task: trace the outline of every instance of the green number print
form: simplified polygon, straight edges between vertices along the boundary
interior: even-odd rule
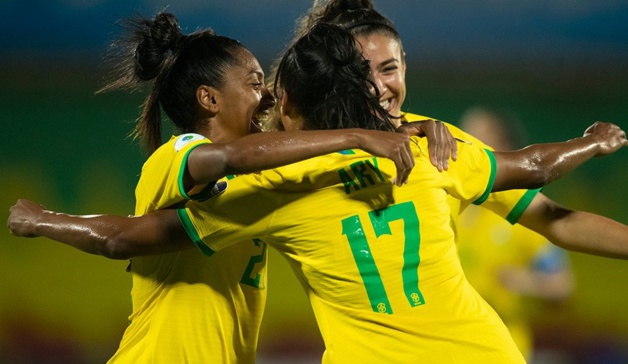
[[[404,246],[402,276],[404,292],[410,305],[415,306],[423,305],[425,301],[419,287],[418,267],[420,263],[420,257],[419,253],[420,243],[419,221],[413,202],[406,202],[383,209],[369,212],[369,219],[376,236],[379,237],[384,234],[392,234],[390,227],[390,221],[402,220],[404,224]],[[380,275],[364,232],[362,223],[358,214],[342,220],[343,235],[346,235],[350,245],[352,253],[365,286],[373,311],[381,313],[392,314],[393,312]]]
[[[253,243],[257,246],[262,246],[262,250],[260,254],[252,256],[251,257],[244,272],[240,283],[248,285],[256,288],[260,288],[260,284],[261,274],[259,271],[255,272],[254,271],[257,264],[265,262],[266,244],[262,240],[258,239],[253,239]],[[252,276],[254,272],[256,274]]]

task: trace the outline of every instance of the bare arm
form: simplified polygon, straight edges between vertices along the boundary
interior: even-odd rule
[[[340,131],[261,133],[248,136],[232,143],[203,145],[193,150],[188,160],[189,177],[194,176],[196,184],[204,184],[230,174],[250,172],[273,167],[344,149],[359,148],[378,156],[390,158],[396,163],[398,170],[397,183],[404,183],[414,164],[409,145],[409,136],[405,134],[354,129]],[[41,205],[25,200],[19,200],[10,210],[7,224],[13,235],[24,237],[43,236],[63,243],[88,253],[100,255],[113,259],[126,259],[136,256],[165,253],[194,247],[181,225],[174,210],[163,210],[137,217],[126,217],[111,215],[72,215],[45,210]]]
[[[176,210],[162,210],[137,217],[126,217],[111,215],[72,215],[45,210],[41,205],[27,200],[18,200],[16,204],[11,207],[7,224],[12,234],[21,237],[35,237],[42,236],[65,244],[91,254],[102,255],[111,259],[126,259],[137,256],[171,252],[195,247],[179,222]]]
[[[591,213],[572,210],[560,205],[542,194],[538,194],[519,219],[520,224],[544,236],[553,243],[567,250],[620,259],[628,259],[628,226],[608,218]]]
[[[374,155],[391,159],[397,165],[397,175],[396,182],[399,186],[406,181],[414,163],[409,145],[409,136],[402,133],[394,133],[379,131],[356,129],[347,129],[343,130],[267,132],[252,134],[226,144],[209,144],[198,147],[191,152],[188,161],[188,169],[191,185],[204,184],[217,180],[229,174],[238,174],[249,173],[293,163],[310,158],[346,149],[361,149]]]
[[[609,123],[597,122],[585,131],[584,136],[560,143],[549,143],[532,145],[522,149],[514,151],[494,153],[498,166],[493,191],[498,191],[516,188],[537,188],[545,185],[563,176],[591,158],[611,154],[618,150],[623,146],[628,146],[628,141],[626,137],[626,133],[617,126]]]

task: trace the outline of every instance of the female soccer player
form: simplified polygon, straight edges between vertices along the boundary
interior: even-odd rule
[[[128,31],[120,45],[127,55],[117,66],[116,79],[103,89],[135,88],[149,81],[151,86],[134,134],[143,141],[151,155],[143,167],[136,191],[136,216],[161,208],[171,208],[188,200],[203,200],[222,191],[223,185],[215,182],[228,174],[245,173],[294,162],[334,151],[352,148],[363,148],[381,156],[393,158],[399,167],[399,184],[405,181],[412,165],[407,136],[402,134],[355,130],[306,133],[261,133],[245,136],[256,129],[257,118],[274,106],[275,101],[264,85],[264,74],[255,57],[240,42],[215,34],[210,28],[185,35],[181,33],[177,19],[172,14],[160,13],[152,19],[134,19],[127,21]],[[133,281],[130,323],[110,363],[162,362],[167,363],[199,362],[254,363],[259,328],[266,298],[265,279],[266,245],[258,241],[247,241],[229,248],[210,259],[196,250],[163,247],[159,251],[148,246],[139,252],[120,251],[116,246],[103,246],[92,252],[119,259],[133,258],[129,266]],[[161,109],[181,133],[161,146]]]
[[[106,216],[79,217],[45,211],[33,203],[21,202],[13,209],[8,223],[14,233],[21,236],[45,236],[90,252],[107,243],[129,250],[146,245],[196,245],[206,251],[216,251],[245,239],[258,237],[278,250],[290,263],[307,291],[326,345],[325,362],[403,362],[413,360],[440,363],[467,361],[482,362],[519,363],[524,361],[499,318],[467,283],[458,262],[446,198],[448,193],[466,201],[482,202],[491,190],[518,187],[538,187],[567,172],[591,157],[608,154],[627,144],[624,132],[612,124],[596,123],[581,137],[566,142],[532,146],[512,153],[494,153],[472,145],[461,145],[458,161],[442,174],[433,168],[427,157],[425,140],[419,140],[412,150],[416,165],[405,187],[391,184],[395,169],[390,162],[356,150],[322,156],[288,166],[232,179],[222,193],[202,202],[189,202],[186,208],[161,210],[133,218]],[[385,130],[393,125],[372,92],[377,92],[369,82],[369,65],[357,51],[352,35],[336,25],[319,24],[289,49],[280,64],[277,83],[282,88],[281,115],[286,129],[343,128],[358,119],[363,126]],[[627,242],[623,247],[622,256],[628,257]]]
[[[393,117],[396,126],[409,122],[432,119],[424,116],[402,111],[402,106],[406,97],[406,62],[401,39],[393,23],[375,9],[372,0],[330,0],[323,2],[315,1],[314,5],[306,15],[301,18],[295,31],[295,40],[306,33],[315,24],[323,22],[341,25],[350,30],[359,44],[362,54],[370,63],[372,78],[380,92],[379,102]],[[616,225],[613,221],[598,215],[566,208],[535,190],[512,190],[491,194],[482,206],[507,219],[511,224],[518,223],[544,236],[554,244],[569,250],[610,257],[618,257],[612,252],[616,249],[621,250],[625,237],[622,224]],[[492,149],[471,135],[450,124],[445,123],[454,137]],[[457,225],[458,216],[469,204],[450,198],[453,224]]]

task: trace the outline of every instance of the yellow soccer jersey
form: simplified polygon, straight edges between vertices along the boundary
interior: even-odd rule
[[[249,240],[229,247],[209,257],[196,248],[172,253],[133,258],[130,267],[133,280],[132,297],[133,311],[129,318],[130,323],[123,336],[119,348],[109,363],[136,363],[254,363],[259,329],[266,299],[266,245],[258,240],[253,242]],[[161,208],[173,207],[187,199],[205,199],[218,192],[225,182],[200,187],[196,193],[184,190],[182,182],[188,155],[197,146],[210,143],[205,137],[195,134],[185,134],[171,139],[151,155],[144,165],[136,190],[136,214],[140,215]]]
[[[307,293],[325,343],[324,363],[524,363],[523,359],[499,317],[467,282],[460,265],[450,223],[450,212],[446,197],[450,194],[460,199],[480,202],[487,197],[493,182],[494,161],[492,153],[474,146],[461,145],[459,161],[446,172],[440,173],[428,162],[426,139],[419,139],[413,147],[416,163],[407,185],[398,188],[390,182],[396,171],[391,160],[376,158],[358,150],[331,154],[231,181],[225,192],[203,203],[192,202],[177,211],[188,234],[198,244],[218,250],[230,243],[255,236],[264,240],[287,259]]]
[[[502,191],[490,194],[488,199],[481,206],[495,213],[514,225],[533,199],[541,189],[535,189],[533,190],[516,190]],[[457,235],[458,230],[457,226],[458,222],[458,217],[466,208],[470,203],[466,201],[461,201],[450,196],[448,199],[452,213],[452,226]],[[454,137],[481,147],[492,150],[493,149],[471,135],[463,131],[457,127],[448,123],[444,122]],[[410,113],[404,115],[404,122],[410,122],[433,119],[429,117]]]
[[[565,252],[552,244],[542,236],[520,225],[511,225],[503,219],[485,209],[481,209],[475,206],[470,206],[460,218],[459,230],[460,234],[460,243],[459,252],[462,265],[468,280],[487,302],[496,310],[511,332],[513,338],[522,352],[527,355],[532,349],[532,334],[524,316],[522,299],[520,295],[507,290],[500,282],[499,276],[502,269],[531,269],[542,272],[549,273],[556,272],[564,269],[566,262]]]

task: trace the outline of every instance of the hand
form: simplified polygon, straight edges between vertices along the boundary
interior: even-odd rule
[[[10,230],[11,234],[20,237],[36,237],[40,235],[35,233],[35,228],[37,225],[39,217],[43,214],[44,208],[43,206],[28,200],[20,199],[15,205],[10,208],[8,222],[7,220],[7,225]]]
[[[393,183],[399,186],[406,183],[409,175],[414,165],[414,160],[410,146],[410,139],[408,134],[369,130],[361,130],[360,134],[360,149],[361,149],[373,155],[390,159],[394,162],[397,168],[397,176],[393,179]]]
[[[584,137],[590,137],[598,139],[599,150],[596,156],[603,156],[611,154],[617,151],[623,146],[628,146],[628,142],[625,131],[624,131],[614,124],[597,121],[591,126],[585,130]]]
[[[451,157],[453,161],[457,160],[457,144],[455,139],[446,126],[439,120],[430,119],[402,124],[396,131],[408,134],[412,136],[427,137],[428,141],[428,149],[431,163],[441,172],[448,169],[449,165],[449,158]]]

